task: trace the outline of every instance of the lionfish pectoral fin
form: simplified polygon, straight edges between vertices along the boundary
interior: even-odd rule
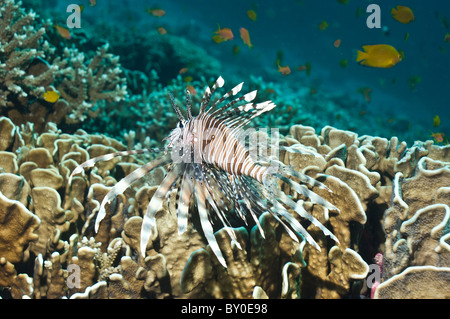
[[[244,201],[247,207],[250,212],[251,215],[255,222],[260,233],[261,237],[265,239],[265,237],[264,230],[263,230],[258,218],[251,208],[251,205],[248,199],[246,198],[244,198]]]
[[[204,191],[205,197],[208,202],[212,208],[213,208],[216,213],[216,216],[218,216],[222,224],[229,235],[233,244],[241,250],[243,249],[237,239],[236,235],[232,227],[228,226],[230,225],[223,213],[219,211],[219,209],[212,198],[210,194],[209,190],[204,187]]]
[[[151,236],[153,230],[156,226],[155,216],[157,212],[162,206],[165,197],[170,188],[179,176],[180,169],[180,165],[175,165],[172,170],[170,170],[158,188],[148,204],[146,212],[143,218],[141,230],[141,237],[140,241],[141,255],[145,258],[146,248],[149,240]]]
[[[281,201],[285,204],[292,208],[295,212],[299,214],[299,216],[308,220],[314,225],[320,229],[326,236],[328,236],[338,243],[339,243],[339,241],[335,235],[329,230],[318,220],[304,209],[303,206],[297,203],[287,196],[287,195],[280,191],[278,195],[280,200]]]
[[[272,201],[273,204],[273,208],[271,209],[275,209],[276,213],[283,217],[289,224],[293,229],[295,231],[303,237],[310,244],[314,246],[317,250],[321,251],[320,247],[310,234],[307,231],[289,212],[279,203],[275,200]],[[298,239],[294,236],[296,241],[298,242]],[[286,225],[284,229],[288,229]]]
[[[98,232],[99,227],[100,223],[106,216],[105,205],[110,202],[119,194],[123,193],[132,183],[146,175],[149,172],[155,168],[166,164],[170,160],[170,156],[164,156],[150,162],[134,171],[118,182],[107,194],[103,199],[95,222],[95,232]]]
[[[150,148],[152,149],[133,150],[117,152],[103,155],[92,158],[86,161],[75,168],[69,177],[68,181],[68,185],[71,185],[72,180],[74,175],[81,173],[86,168],[92,167],[98,162],[103,161],[107,161],[119,156],[125,156],[141,154],[145,153],[160,152],[165,149],[157,148]]]
[[[223,267],[227,268],[226,262],[224,258],[217,242],[214,235],[213,229],[208,217],[208,212],[206,208],[206,202],[205,195],[201,186],[196,180],[194,188],[194,195],[196,199],[200,220],[201,225],[205,236],[208,243],[213,252],[216,256],[219,261],[223,266]]]
[[[297,193],[301,194],[307,198],[309,198],[312,202],[320,205],[326,208],[326,209],[339,212],[339,209],[326,200],[303,185],[301,185],[291,179],[284,176],[280,174],[276,173],[275,175],[281,180],[291,186]],[[296,177],[298,176],[292,175]],[[302,175],[304,174],[299,174]]]
[[[178,231],[179,235],[183,234],[187,229],[188,219],[188,214],[190,202],[192,194],[192,187],[191,176],[190,172],[186,171],[183,176],[181,184],[181,188],[180,199],[178,205],[177,215]]]
[[[327,187],[327,186],[313,178],[301,173],[290,167],[283,164],[280,164],[280,172],[283,174],[293,176],[299,178],[301,182],[307,184],[311,187],[317,187],[321,189],[324,189],[333,194],[332,190]]]

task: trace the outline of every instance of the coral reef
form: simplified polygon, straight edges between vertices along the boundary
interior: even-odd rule
[[[450,221],[450,158],[447,147],[434,152],[430,152],[419,160],[413,176],[406,178],[402,172],[397,172],[394,179],[392,199],[389,208],[385,211],[383,226],[386,233],[385,253],[383,261],[383,276],[382,281],[375,292],[375,298],[397,298],[401,297],[418,298],[448,298],[448,284],[450,261],[449,229]]]
[[[32,126],[17,126],[4,116],[0,121],[2,146],[0,155],[1,171],[0,175],[1,211],[0,255],[1,286],[5,287],[2,295],[17,298],[316,298],[360,297],[366,289],[365,280],[369,273],[369,264],[377,252],[384,252],[383,278],[374,295],[379,298],[396,297],[395,293],[389,295],[384,287],[392,284],[398,292],[405,285],[412,289],[415,280],[445,276],[450,258],[448,223],[450,212],[448,207],[449,147],[437,146],[427,142],[408,147],[393,137],[390,141],[377,137],[363,136],[325,126],[318,135],[312,127],[295,125],[281,142],[290,145],[299,143],[316,152],[280,153],[281,159],[298,170],[323,182],[332,192],[314,190],[340,209],[341,213],[325,213],[320,206],[305,203],[305,208],[337,235],[340,243],[333,246],[315,225],[304,225],[320,245],[321,252],[306,244],[294,242],[268,213],[259,217],[266,239],[262,238],[256,226],[241,227],[234,229],[243,251],[232,246],[227,232],[223,228],[215,234],[229,266],[224,269],[215,258],[195,222],[186,233],[178,236],[176,217],[169,213],[168,205],[174,205],[175,193],[156,215],[158,229],[147,248],[147,258],[142,258],[139,245],[142,216],[164,174],[163,169],[153,172],[146,180],[136,183],[108,207],[106,217],[97,234],[93,229],[93,223],[103,197],[113,184],[143,162],[141,158],[131,157],[103,162],[73,179],[72,186],[67,185],[69,174],[77,165],[92,157],[126,149],[123,144],[106,136],[89,134],[81,130],[71,135],[63,133],[53,125],[48,125],[44,133],[34,132]]]
[[[52,22],[41,23],[37,21],[37,14],[31,11],[27,13],[13,0],[1,0],[0,4],[1,12],[0,26],[1,30],[0,37],[0,115],[8,116],[16,125],[33,123],[36,131],[40,132],[44,130],[46,123],[51,122],[62,125],[64,123],[70,124],[79,123],[86,119],[88,112],[90,117],[95,117],[94,107],[101,108],[101,103],[123,100],[127,93],[126,79],[118,61],[118,57],[107,52],[108,45],[100,46],[95,54],[85,54],[74,48],[65,47],[62,54],[58,55],[56,46],[44,39],[47,31],[53,27]],[[56,91],[60,98],[54,102],[45,101],[44,96],[45,91]]]
[[[242,250],[231,243],[228,231],[221,229],[214,233],[229,267],[223,268],[208,245],[194,214],[187,231],[179,236],[176,218],[170,212],[178,195],[174,189],[156,216],[157,231],[150,240],[143,259],[140,244],[140,229],[147,205],[164,177],[165,171],[162,167],[134,184],[109,205],[98,232],[94,232],[94,222],[105,194],[122,178],[147,161],[145,157],[131,156],[98,163],[68,182],[71,172],[80,164],[94,157],[120,151],[158,146],[178,121],[166,98],[167,90],[182,102],[186,89],[191,89],[194,102],[201,98],[195,91],[206,86],[210,76],[216,76],[221,68],[219,62],[185,39],[170,34],[162,35],[151,32],[145,37],[120,38],[123,34],[112,35],[111,45],[103,43],[87,50],[75,41],[69,45],[56,34],[51,20],[39,22],[34,12],[25,12],[15,0],[0,0],[0,297],[44,299],[189,298],[335,298],[449,298],[450,246],[450,146],[439,146],[430,141],[416,141],[409,148],[404,139],[378,137],[375,129],[371,135],[359,135],[354,131],[366,119],[364,105],[349,103],[346,97],[334,96],[313,89],[283,88],[252,77],[249,88],[259,90],[258,99],[275,101],[280,108],[250,125],[281,128],[281,144],[298,146],[301,152],[280,152],[280,160],[300,172],[322,182],[330,190],[314,189],[316,193],[338,208],[340,213],[330,212],[298,195],[292,195],[294,200],[303,203],[306,210],[336,235],[340,243],[331,242],[314,224],[299,220],[320,246],[320,251],[303,242],[296,243],[269,213],[258,217],[265,239],[254,224],[232,226]],[[375,286],[368,287],[371,266],[374,262],[380,275]],[[46,101],[43,94],[48,91],[58,92],[57,102]],[[410,127],[404,119],[395,121],[397,132]],[[343,130],[322,123],[345,123],[350,130]],[[141,49],[127,55],[130,46],[137,46]],[[91,134],[79,127],[101,132],[105,134]],[[189,68],[189,73],[178,75],[181,68]],[[372,117],[366,127],[375,127]],[[121,55],[126,70],[115,53]],[[329,110],[341,109],[338,114]]]

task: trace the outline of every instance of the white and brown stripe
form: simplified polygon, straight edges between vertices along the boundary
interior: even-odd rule
[[[262,183],[262,177],[267,168],[256,163],[252,160],[248,151],[238,138],[234,130],[225,124],[223,120],[219,120],[210,114],[203,114],[188,122],[186,128],[184,137],[191,141],[194,152],[197,152],[196,156],[204,162],[218,167],[230,174],[237,175],[245,175],[250,176]]]

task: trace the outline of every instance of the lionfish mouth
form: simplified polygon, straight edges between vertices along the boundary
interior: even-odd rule
[[[93,158],[76,167],[69,178],[69,186],[73,177],[100,161],[106,161],[118,156],[124,156],[148,153],[156,153],[160,156],[137,169],[121,180],[109,191],[102,201],[95,223],[95,231],[98,232],[100,223],[106,216],[105,205],[127,189],[130,185],[158,167],[167,166],[167,173],[149,203],[142,223],[140,245],[140,253],[145,257],[148,242],[156,226],[155,216],[170,192],[176,190],[177,194],[176,214],[179,235],[187,230],[191,199],[195,202],[204,236],[218,260],[223,266],[228,267],[215,237],[210,217],[216,217],[229,234],[233,245],[242,250],[235,233],[229,221],[230,214],[234,214],[246,224],[252,219],[264,238],[264,232],[257,218],[267,211],[281,224],[294,241],[305,240],[319,250],[321,248],[296,218],[295,214],[317,226],[323,233],[339,243],[335,235],[304,209],[302,201],[296,202],[281,190],[279,181],[288,185],[291,189],[312,203],[321,205],[327,210],[340,211],[336,207],[309,189],[315,187],[329,190],[325,185],[314,179],[297,171],[277,160],[253,151],[252,145],[247,146],[242,137],[246,136],[244,128],[256,117],[265,112],[273,109],[276,105],[270,101],[255,104],[256,90],[228,101],[229,97],[237,95],[242,88],[242,82],[214,102],[210,103],[216,89],[224,86],[224,80],[220,76],[213,86],[206,88],[196,117],[192,117],[190,92],[186,89],[186,119],[175,103],[174,98],[170,95],[171,105],[181,121],[176,132],[171,133],[169,147],[117,152]],[[297,144],[290,147],[276,145],[279,150],[301,153],[315,153]]]

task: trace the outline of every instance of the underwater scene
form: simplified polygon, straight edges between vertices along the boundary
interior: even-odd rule
[[[450,299],[450,1],[313,0],[241,1],[191,0],[0,0],[0,299],[259,299],[250,307],[230,308],[230,313],[270,314],[264,299]],[[180,313],[213,315],[214,309],[189,303],[175,310]]]

